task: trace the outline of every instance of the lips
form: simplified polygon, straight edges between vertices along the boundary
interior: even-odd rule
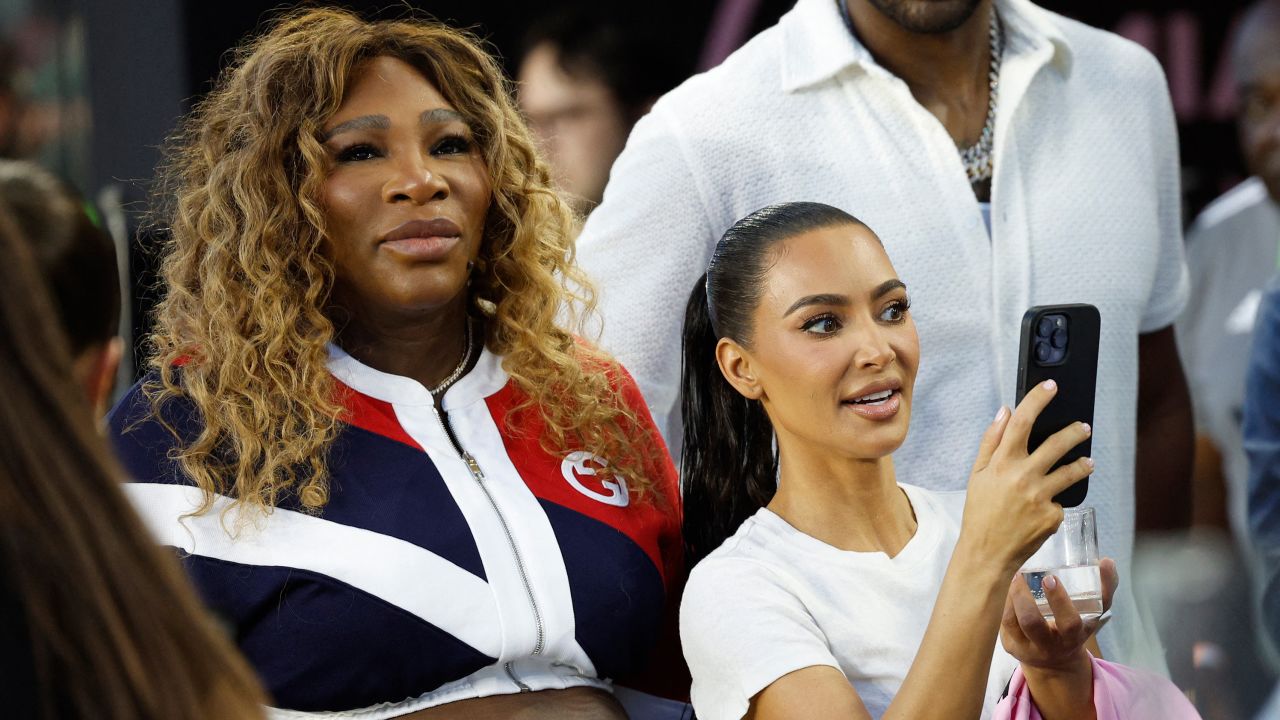
[[[895,417],[901,406],[901,381],[895,378],[886,378],[863,386],[841,401],[843,406],[850,409],[856,414],[870,420],[883,421]]]
[[[404,223],[386,234],[379,243],[379,247],[417,261],[437,261],[443,259],[461,239],[461,227],[445,217],[427,220],[415,220]]]

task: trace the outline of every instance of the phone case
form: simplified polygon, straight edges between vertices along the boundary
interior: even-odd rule
[[[1020,403],[1027,390],[1051,378],[1058,384],[1058,392],[1035,422],[1028,441],[1028,452],[1033,451],[1050,436],[1074,422],[1085,422],[1092,425],[1095,400],[1100,324],[1100,314],[1094,306],[1085,303],[1033,307],[1024,314],[1021,331],[1016,398]],[[1054,315],[1066,316],[1067,338],[1064,357],[1054,364],[1046,366],[1036,361],[1036,329],[1042,318]],[[1054,500],[1066,508],[1082,504],[1088,492],[1088,477],[1056,496]],[[1066,453],[1054,469],[1091,454],[1091,437]]]

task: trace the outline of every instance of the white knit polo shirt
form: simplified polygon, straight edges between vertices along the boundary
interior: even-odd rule
[[[1170,326],[1186,301],[1187,281],[1182,249],[1176,129],[1164,77],[1155,58],[1135,44],[1018,0],[996,0],[1007,38],[999,88],[990,236],[950,136],[936,118],[915,101],[905,83],[882,68],[846,29],[833,0],[800,0],[793,10],[715,69],[690,79],[660,100],[636,127],[615,166],[602,204],[589,218],[579,242],[579,260],[600,287],[604,345],[634,373],[658,422],[678,434],[680,335],[685,303],[718,238],[734,221],[767,204],[805,199],[836,205],[864,221],[879,235],[910,293],[922,348],[909,436],[895,458],[899,481],[941,491],[963,491],[980,437],[1000,404],[1013,405],[1021,316],[1033,304],[1088,302],[1100,308],[1102,327],[1093,445],[1097,468],[1086,503],[1097,508],[1101,550],[1117,560],[1123,577],[1111,624],[1100,637],[1107,658],[1164,670],[1158,642],[1141,619],[1127,580],[1134,532],[1134,463],[1138,335]]]

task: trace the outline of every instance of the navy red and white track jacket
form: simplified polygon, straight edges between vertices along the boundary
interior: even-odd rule
[[[666,621],[683,574],[676,473],[633,380],[623,377],[623,395],[642,422],[643,445],[653,449],[646,470],[663,501],[642,500],[608,469],[608,460],[581,451],[556,456],[545,451],[536,432],[513,432],[509,424],[538,416],[535,411],[509,416],[523,398],[501,367],[500,357],[484,350],[475,368],[447,390],[439,412],[429,392],[414,380],[379,372],[332,347],[329,369],[339,382],[349,415],[329,454],[330,500],[319,514],[308,514],[291,498],[241,524],[228,498],[219,496],[210,512],[188,516],[202,496],[171,458],[175,438],[154,419],[139,385],[134,387],[109,416],[116,450],[133,480],[127,491],[159,542],[179,549],[185,568],[209,607],[231,626],[235,639],[274,699],[278,718],[313,712],[373,720],[459,700],[521,691],[590,686],[605,688],[642,670]],[[688,707],[620,690],[618,696],[636,716],[682,718]],[[162,407],[163,416],[188,440],[200,430],[200,417],[189,401],[175,400]]]

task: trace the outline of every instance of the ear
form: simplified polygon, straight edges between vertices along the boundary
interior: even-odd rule
[[[114,337],[106,343],[88,348],[74,361],[74,370],[92,410],[95,420],[104,415],[114,386],[123,350],[123,341],[118,337]]]
[[[716,358],[720,371],[731,386],[747,399],[758,400],[763,396],[763,389],[752,370],[752,360],[748,350],[729,338],[721,338],[716,347]]]

